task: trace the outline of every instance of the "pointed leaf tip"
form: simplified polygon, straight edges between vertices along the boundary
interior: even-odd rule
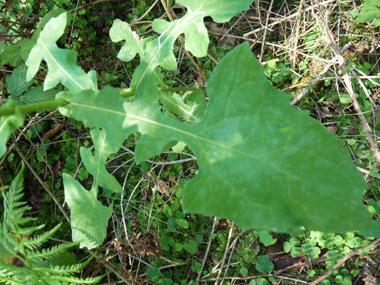
[[[179,138],[192,148],[198,158],[199,168],[199,175],[189,181],[185,187],[183,198],[184,211],[229,218],[243,229],[261,228],[283,233],[293,226],[301,226],[326,232],[335,232],[362,229],[371,219],[361,201],[362,194],[367,185],[360,174],[354,167],[349,155],[339,144],[334,135],[325,131],[323,127],[304,112],[300,112],[291,107],[287,96],[273,87],[265,76],[262,68],[255,58],[248,44],[242,44],[225,56],[215,70],[207,83],[207,91],[210,99],[209,108],[201,123],[195,126],[193,138]]]

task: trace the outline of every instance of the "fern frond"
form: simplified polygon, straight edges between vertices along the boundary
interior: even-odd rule
[[[40,252],[39,250],[31,251],[27,250],[26,252],[26,256],[25,258],[31,260],[29,261],[34,262],[38,263],[43,261],[43,259],[49,259],[56,256],[60,254],[69,248],[73,247],[77,245],[77,243],[67,243],[65,244],[60,244],[53,247],[49,249],[42,249]]]
[[[24,212],[31,209],[29,206],[25,206],[26,202],[19,200],[25,195],[22,193],[23,187],[23,173],[25,166],[23,163],[21,169],[14,179],[13,179],[8,191],[6,193],[2,193],[4,200],[4,225],[6,225],[8,230],[10,230],[16,234],[20,240],[21,236],[19,233],[19,226],[27,223],[31,221],[35,220],[35,218],[28,217],[24,218],[22,216]]]
[[[45,284],[49,285],[51,283],[47,282],[43,282],[42,280],[43,278],[28,268],[24,268],[18,267],[11,265],[5,264],[0,262],[0,282],[5,282],[5,284],[25,284],[36,285]]]
[[[53,272],[56,274],[64,276],[69,276],[79,272],[85,267],[89,264],[89,263],[95,256],[94,254],[93,256],[86,260],[85,262],[72,265],[64,266],[57,266],[43,267],[35,268],[36,271],[45,272]]]
[[[18,282],[12,278],[11,278],[7,276],[1,276],[0,274],[0,280],[1,284],[12,284],[12,285],[16,284],[16,285],[20,284],[20,285],[25,283]]]
[[[21,276],[25,274],[30,274],[27,268],[18,267],[13,265],[0,262],[0,281],[2,281],[2,277],[5,276]]]
[[[1,242],[6,249],[11,252],[16,252],[21,250],[21,248],[20,244],[15,238],[12,234],[8,233],[6,225],[5,226],[4,224],[2,233],[3,239],[2,237]]]
[[[41,229],[45,227],[45,225],[41,225],[37,226],[34,226],[26,228],[19,228],[19,233],[23,236],[28,236],[30,235],[36,231]],[[27,238],[26,240],[28,240]]]
[[[24,246],[31,250],[33,250],[39,247],[55,234],[55,233],[60,227],[62,223],[60,223],[52,229],[42,234],[32,238],[28,239],[24,239],[23,242]],[[33,228],[29,228],[27,229],[33,230]]]
[[[101,279],[105,277],[107,274],[107,273],[105,274],[97,277],[82,279],[83,278],[71,277],[66,277],[64,276],[60,277],[56,277],[56,279],[62,281],[62,282],[66,282],[80,284],[95,284],[101,281]]]
[[[26,210],[27,211],[31,209],[31,207],[27,206],[26,206],[19,208],[15,208],[14,212],[14,216],[15,218],[14,223],[15,223],[20,226],[20,225],[24,225],[32,221],[36,220],[36,218],[30,217],[22,217],[22,216]],[[14,206],[17,207],[16,202]]]

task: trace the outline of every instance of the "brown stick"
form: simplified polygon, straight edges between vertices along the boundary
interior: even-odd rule
[[[326,261],[327,259],[327,253],[316,259],[311,259],[311,261],[305,261],[303,262],[299,262],[287,267],[277,271],[275,271],[273,275],[275,276],[282,273],[295,269],[300,267],[309,266],[311,262],[311,264],[314,264]]]

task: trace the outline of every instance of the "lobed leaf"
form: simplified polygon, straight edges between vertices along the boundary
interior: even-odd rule
[[[86,247],[90,249],[100,246],[103,240],[106,238],[108,221],[112,213],[112,205],[108,207],[103,206],[97,199],[95,188],[90,191],[84,189],[74,178],[67,174],[63,174],[63,178],[65,191],[65,200],[68,204],[71,210],[71,216],[72,238],[74,242],[80,242],[80,248]]]
[[[110,146],[107,141],[106,136],[106,131],[104,130],[95,129],[91,131],[91,136],[95,146],[95,156],[91,155],[91,150],[81,147],[80,151],[81,157],[83,161],[86,166],[87,171],[93,175],[94,179],[93,184],[101,186],[117,193],[122,193],[123,191],[119,183],[114,176],[109,173],[105,168],[105,164],[108,157],[113,152]]]
[[[144,54],[144,50],[146,43],[153,40],[153,37],[143,38],[145,39],[140,39],[136,33],[132,31],[128,24],[118,19],[116,19],[113,23],[112,27],[111,27],[109,32],[110,38],[113,42],[118,42],[124,40],[126,41],[119,52],[117,57],[122,60],[126,62],[130,61],[135,57],[138,52],[139,55],[141,59]]]
[[[56,42],[63,33],[66,26],[67,13],[63,13],[53,19],[52,17],[40,34],[35,45],[31,51],[25,65],[29,66],[27,74],[27,81],[31,80],[35,75],[39,68],[40,62],[44,59],[47,63],[49,70],[44,82],[44,91],[55,87],[59,82],[66,86],[69,90],[73,92],[88,89],[97,89],[96,84],[96,74],[93,70],[86,74],[80,67],[76,66],[77,52],[58,48]]]
[[[248,0],[231,1],[223,0],[211,0],[204,3],[205,1],[182,0],[178,3],[187,6],[188,10],[185,16],[172,22],[168,22],[162,19],[158,19],[154,20],[152,26],[155,31],[161,34],[158,38],[147,43],[144,51],[144,55],[140,65],[136,69],[133,76],[130,88],[134,90],[145,76],[150,77],[153,73],[156,67],[160,66],[169,70],[177,70],[177,65],[173,50],[173,45],[175,41],[180,34],[184,33],[186,38],[186,48],[196,56],[201,57],[206,56],[209,42],[207,30],[203,22],[203,18],[210,15],[217,22],[223,22],[227,21],[240,12],[249,8],[252,1]]]

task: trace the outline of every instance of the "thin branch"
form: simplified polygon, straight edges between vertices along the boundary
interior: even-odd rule
[[[201,266],[200,270],[201,269],[197,277],[196,281],[199,282],[199,280],[201,276],[205,263],[206,262],[208,253],[211,245],[212,237],[212,236],[214,232],[217,220],[217,217],[214,217],[214,220],[210,235],[208,245],[202,262]]]
[[[268,27],[269,19],[273,4],[274,0],[271,0],[269,8],[267,15],[266,21],[264,29],[264,33],[262,41],[261,51],[259,61],[262,62],[264,51],[266,40],[267,31]]]
[[[228,251],[229,251],[229,247],[231,240],[234,226],[234,222],[231,222],[231,225],[227,242],[226,247],[222,260],[218,274],[217,279],[216,277],[215,285],[218,285],[221,274],[223,270],[224,265]]]
[[[64,216],[70,225],[71,225],[71,222],[69,217],[67,213],[57,199],[52,191],[48,188],[44,182],[40,177],[26,158],[22,151],[19,147],[15,139],[14,138],[14,142],[15,148],[18,153],[22,159],[28,167],[38,181],[45,190],[51,197],[54,201],[55,203],[61,211]]]
[[[305,5],[305,0],[301,0],[299,7],[297,19],[295,30],[296,34],[295,35],[295,40],[294,49],[296,50],[298,46],[299,28],[300,28],[301,16],[303,11],[304,3]],[[297,54],[294,50],[293,54],[292,67],[295,68],[297,59]]]

